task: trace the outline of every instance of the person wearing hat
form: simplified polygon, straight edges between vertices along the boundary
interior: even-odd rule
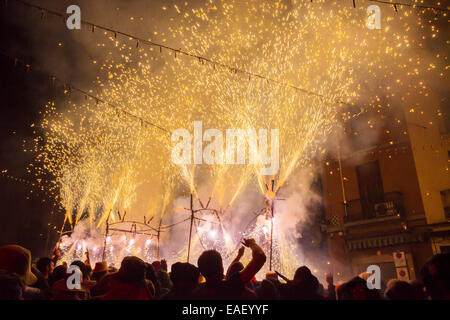
[[[83,283],[81,283],[81,288],[75,288],[69,289],[67,286],[67,281],[70,274],[65,273],[67,274],[61,279],[55,282],[52,287],[52,300],[88,300],[90,297],[90,288]]]
[[[23,300],[24,283],[17,274],[9,272],[4,270],[0,270],[0,300]]]
[[[83,262],[79,260],[74,260],[67,269],[64,265],[57,266],[53,272],[54,278],[53,276],[51,280],[52,286],[52,300],[88,300],[90,297],[90,290],[92,286],[91,282],[89,279],[89,271],[87,267]],[[78,273],[78,277],[81,282],[79,287],[72,287],[67,285],[73,281],[75,273]],[[93,280],[92,283],[96,284]]]
[[[71,266],[78,266],[78,267],[82,273],[83,280],[82,281],[82,286],[89,288],[89,290],[95,286],[96,285],[96,281],[91,280],[91,267],[80,260],[76,260],[71,263]]]
[[[153,261],[152,265],[156,272],[160,285],[160,294],[162,295],[166,294],[171,290],[173,285],[170,278],[169,274],[167,272],[167,262],[164,260],[160,261]]]
[[[161,298],[164,300],[187,300],[192,299],[194,289],[198,286],[199,277],[200,273],[197,267],[189,263],[184,263],[178,262],[172,265],[170,277],[173,284],[172,290],[166,294]]]
[[[24,299],[27,300],[43,299],[44,297],[39,289],[30,287],[32,285],[37,281],[37,277],[32,273],[31,268],[31,254],[29,250],[18,245],[6,245],[1,247],[0,248],[0,269],[13,274],[17,275],[24,285],[23,296]]]
[[[98,282],[108,271],[108,267],[106,261],[96,262],[91,278],[91,279]]]
[[[35,267],[32,266],[32,271],[38,279],[32,286],[41,290],[46,297],[49,298],[51,297],[51,289],[48,282],[48,278],[52,273],[54,269],[54,263],[51,258],[47,257],[42,257],[37,260]]]
[[[100,299],[107,300],[149,300],[154,299],[146,280],[146,265],[144,261],[137,257],[133,256],[127,256],[122,261],[121,266],[118,272],[108,277],[109,281],[109,291]]]

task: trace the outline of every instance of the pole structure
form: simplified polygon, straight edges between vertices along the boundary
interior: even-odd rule
[[[159,260],[160,243],[160,236],[161,228],[162,218],[161,216],[159,223],[157,234],[157,259]]]
[[[338,161],[340,176],[341,187],[342,191],[342,195],[344,207],[344,216],[346,217],[348,216],[347,203],[345,191],[345,187],[343,177],[342,169],[341,152],[339,141],[337,141],[338,157]]]
[[[111,212],[111,210],[108,214],[108,216],[106,222],[105,236],[104,240],[104,244],[102,256],[102,261],[105,261],[106,255],[106,249],[107,239],[109,232],[109,219]]]
[[[59,233],[59,238],[57,246],[58,248],[58,250],[61,242],[62,236],[62,235],[66,222],[67,218],[67,214],[65,218],[62,226]]]
[[[269,271],[273,270],[272,269],[272,261],[273,245],[273,215],[270,221],[271,221],[271,225],[270,240],[270,249],[269,266]]]
[[[188,245],[187,261],[189,264],[190,259],[190,255],[191,243],[192,233],[194,217],[193,200],[193,196],[191,192],[190,197],[190,208],[191,212],[190,229]]]
[[[273,270],[272,269],[273,253],[273,231],[274,223],[273,225],[274,212],[274,208],[275,194],[274,197],[271,202],[270,205],[270,230],[269,257],[269,271]],[[274,185],[274,179],[272,179],[271,182],[271,190],[273,193]]]

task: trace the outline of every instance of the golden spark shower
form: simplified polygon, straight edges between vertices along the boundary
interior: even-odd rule
[[[66,212],[63,228],[72,230],[71,234],[62,236],[60,245],[68,259],[82,256],[88,249],[93,259],[116,263],[129,253],[144,257],[163,257],[170,261],[197,257],[203,249],[216,248],[227,262],[231,260],[244,237],[252,236],[262,245],[271,261],[266,267],[290,275],[304,258],[296,245],[296,226],[309,217],[305,198],[310,196],[305,189],[316,172],[315,162],[326,157],[345,122],[375,110],[384,122],[395,102],[402,104],[412,95],[428,96],[430,79],[441,79],[448,75],[447,52],[423,55],[423,41],[443,37],[433,23],[438,19],[449,19],[414,8],[404,8],[399,12],[384,9],[380,31],[366,28],[366,2],[356,8],[341,1],[305,1],[209,0],[192,6],[188,1],[162,5],[149,21],[127,16],[131,22],[145,26],[148,41],[179,49],[189,55],[99,30],[104,35],[96,46],[104,53],[90,62],[97,78],[88,89],[99,100],[75,94],[67,87],[65,101],[51,101],[43,108],[41,126],[45,134],[35,138],[36,161],[29,167],[39,180],[51,181],[44,186],[53,192],[56,201]],[[214,128],[222,132],[231,129],[279,129],[279,172],[274,175],[262,175],[261,164],[250,163],[248,154],[244,164],[174,164],[171,159],[172,147],[171,132],[183,127],[192,133],[194,121],[202,121],[204,128]],[[122,221],[129,233],[120,233],[113,227]]]

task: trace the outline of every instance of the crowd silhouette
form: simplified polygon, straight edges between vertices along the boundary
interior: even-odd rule
[[[7,245],[0,248],[0,300],[188,300],[417,300],[450,300],[450,254],[446,253],[433,255],[422,268],[418,280],[407,282],[394,279],[390,280],[383,289],[369,289],[367,285],[367,274],[358,275],[344,283],[334,284],[332,274],[327,274],[325,288],[306,266],[299,266],[291,280],[275,272],[267,272],[263,280],[257,281],[255,276],[266,263],[266,255],[253,239],[245,239],[236,257],[225,271],[220,253],[214,250],[204,251],[198,259],[197,266],[184,262],[175,262],[169,270],[165,260],[148,263],[135,256],[128,256],[123,259],[118,270],[108,265],[105,261],[97,262],[92,270],[89,258],[85,261],[76,260],[69,265],[60,262],[60,252],[56,249],[52,257],[41,257],[33,264],[30,251],[18,245]],[[74,270],[80,273],[80,286],[71,287],[69,279]],[[240,262],[246,248],[251,250],[252,257],[247,266]]]

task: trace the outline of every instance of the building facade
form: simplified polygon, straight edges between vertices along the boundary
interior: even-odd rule
[[[345,280],[367,270],[368,265],[376,265],[380,266],[382,281],[387,281],[394,278],[409,280],[415,280],[419,275],[420,269],[429,257],[436,253],[450,251],[450,176],[449,172],[450,140],[450,114],[441,110],[428,114],[404,107],[401,114],[393,114],[381,117],[369,113],[346,123],[333,156],[329,156],[322,166],[322,179],[325,214],[326,218],[322,225],[322,231],[326,234],[332,271],[337,282]]]

